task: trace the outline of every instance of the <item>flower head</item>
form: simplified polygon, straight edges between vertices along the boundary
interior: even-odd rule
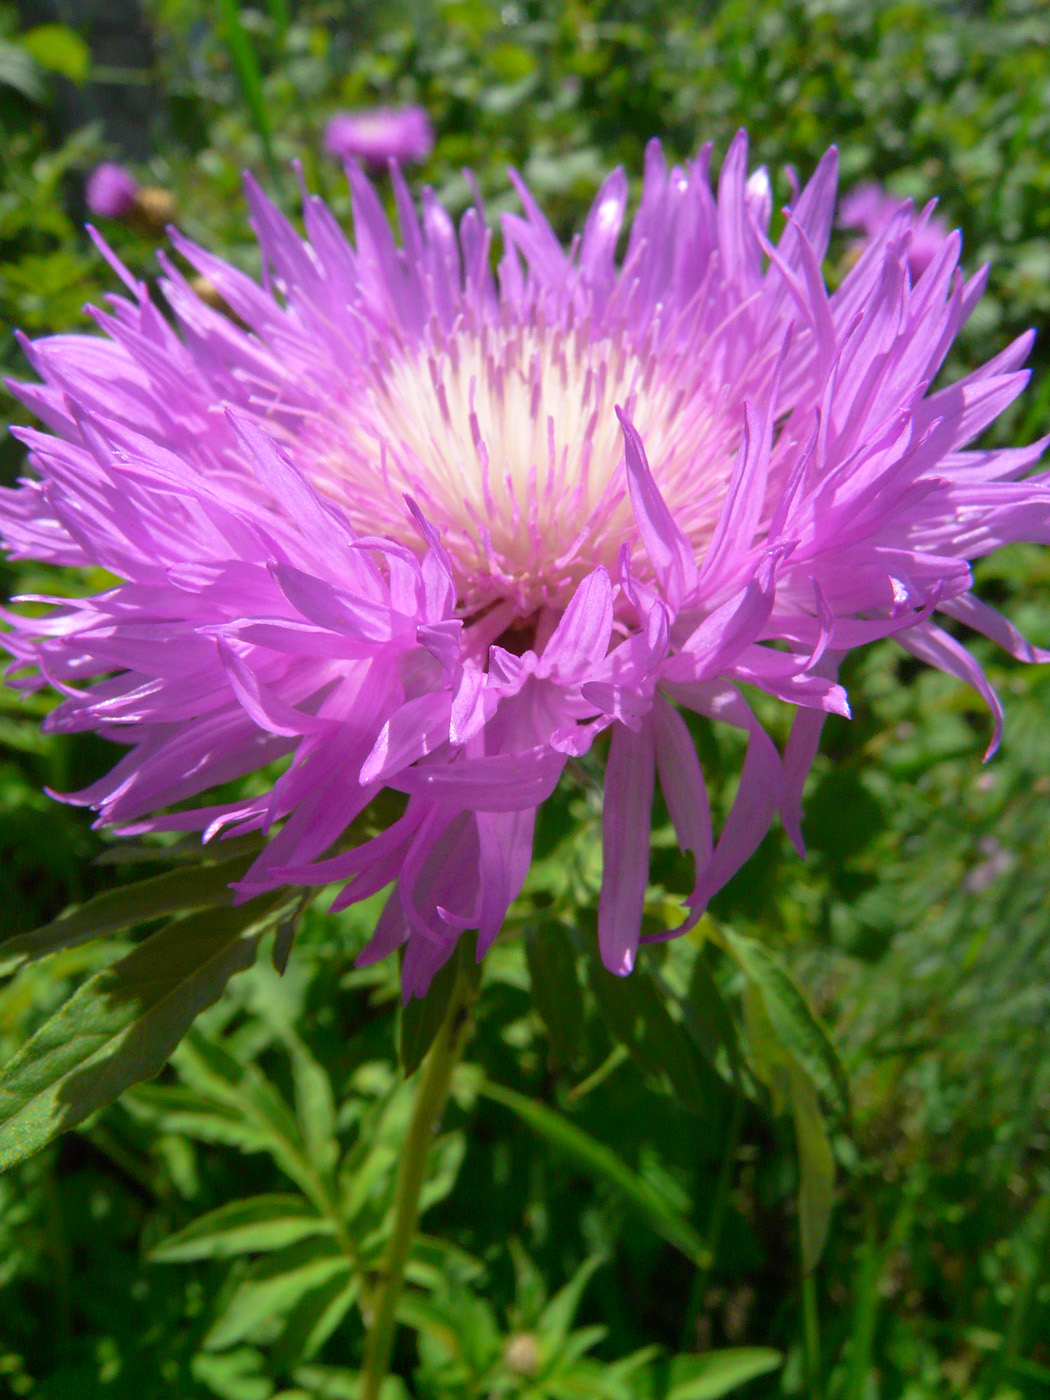
[[[96,166],[88,178],[85,188],[85,201],[90,212],[97,217],[117,219],[125,218],[134,208],[139,191],[139,183],[126,167],[112,162],[106,162]]]
[[[861,230],[865,240],[875,237],[895,215],[903,213],[912,220],[912,238],[908,253],[909,270],[914,280],[919,278],[936,255],[948,234],[947,226],[934,214],[932,204],[919,215],[914,215],[911,201],[896,199],[873,181],[856,186],[841,202],[838,220],[839,227]],[[857,252],[864,246],[862,240],[855,245]]]
[[[390,159],[405,164],[425,161],[434,147],[434,134],[426,111],[417,105],[401,108],[379,107],[337,114],[328,121],[324,135],[324,147],[328,153],[344,161],[353,159],[377,170],[384,169]]]
[[[47,427],[24,431],[34,475],[0,499],[3,530],[12,553],[68,565],[100,564],[122,581],[95,597],[58,600],[48,617],[16,618],[5,640],[26,687],[50,682],[64,694],[49,727],[103,732],[128,750],[107,777],[71,798],[122,831],[203,829],[206,839],[259,829],[271,835],[240,889],[341,881],[343,906],[394,885],[364,959],[405,946],[404,994],[420,994],[467,928],[489,947],[529,871],[535,816],[566,768],[607,730],[599,936],[605,964],[623,974],[634,965],[647,880],[651,802],[658,779],[680,845],[696,865],[687,925],[754,850],[777,812],[800,848],[800,794],[827,712],[849,713],[836,666],[847,650],[882,636],[977,687],[998,716],[998,704],[974,659],[932,616],[937,610],[1032,660],[1038,653],[971,592],[970,561],[1010,540],[1050,540],[1050,489],[1044,476],[1026,477],[1043,445],[999,452],[971,444],[1023,387],[1027,335],[961,382],[928,390],[985,280],[960,276],[958,234],[945,235],[921,277],[911,276],[911,211],[890,215],[833,294],[819,272],[834,217],[835,153],[826,155],[771,242],[771,182],[762,168],[749,175],[744,135],[733,142],[712,192],[708,153],[669,171],[656,142],[647,151],[642,199],[618,262],[628,181],[613,171],[568,252],[516,176],[523,213],[502,218],[503,254],[494,275],[483,210],[469,208],[458,228],[429,191],[418,213],[395,167],[400,245],[368,180],[351,165],[356,240],[351,244],[318,198],[305,199],[303,238],[249,181],[248,192],[266,269],[263,285],[178,235],[175,246],[236,317],[207,306],[166,258],[161,286],[174,326],[118,264],[132,294],[93,314],[103,334],[25,342],[40,383],[14,386]],[[744,731],[748,746],[734,803],[717,838],[684,709]],[[385,787],[405,795],[404,814],[375,839],[340,850],[348,826]],[[794,730],[782,756],[745,702],[744,682],[795,708]],[[263,795],[198,804],[204,793],[284,755],[291,761]]]

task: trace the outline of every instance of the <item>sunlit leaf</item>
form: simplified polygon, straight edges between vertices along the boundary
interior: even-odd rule
[[[270,1256],[257,1264],[248,1278],[238,1286],[209,1329],[203,1342],[206,1350],[221,1350],[256,1335],[258,1329],[281,1319],[307,1295],[335,1278],[341,1279],[349,1286],[353,1279],[353,1265],[332,1240],[305,1241],[280,1255]]]
[[[784,1362],[781,1353],[770,1348],[758,1347],[742,1347],[710,1352],[695,1356],[676,1356],[671,1367],[671,1385],[664,1400],[716,1400],[751,1380],[778,1368]]]
[[[86,981],[0,1073],[0,1169],[12,1165],[114,1099],[130,1085],[158,1073],[198,1013],[217,999],[231,976],[249,966],[254,959],[259,937],[281,906],[282,896],[270,895],[232,910],[210,911],[170,923],[120,961]]]
[[[808,1075],[791,1062],[788,1068],[791,1104],[795,1125],[800,1175],[799,1198],[799,1223],[803,1268],[808,1274],[816,1265],[822,1252],[827,1235],[832,1210],[835,1172],[834,1161],[815,1088]]]
[[[89,75],[91,56],[88,44],[77,32],[62,24],[49,23],[36,26],[19,35],[18,42],[42,68],[59,74],[75,82],[82,82]]]
[[[201,1217],[155,1246],[150,1256],[154,1261],[171,1263],[208,1258],[226,1258],[247,1253],[266,1252],[279,1249],[315,1234],[332,1234],[333,1222],[320,1216],[312,1206],[300,1196],[274,1194],[235,1201]]]
[[[826,1029],[809,1007],[801,992],[782,966],[757,942],[723,927],[722,932],[727,948],[748,978],[760,991],[775,1035],[787,1051],[796,1058],[825,1096],[836,1114],[847,1117],[849,1113],[849,1092],[848,1079],[840,1058]]]
[[[0,87],[9,87],[20,93],[31,101],[40,102],[45,98],[45,89],[39,67],[31,55],[22,46],[0,39]]]
[[[0,943],[0,975],[11,972],[24,963],[89,940],[131,928],[169,915],[232,905],[236,896],[230,885],[244,874],[252,858],[245,856],[215,864],[200,864],[191,870],[180,869],[105,891],[80,906],[66,911],[48,924]]]

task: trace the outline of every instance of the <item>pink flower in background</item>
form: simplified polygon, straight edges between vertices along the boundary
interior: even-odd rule
[[[46,428],[16,430],[30,448],[31,476],[0,499],[3,532],[14,556],[105,568],[120,581],[95,597],[54,600],[47,615],[10,618],[17,685],[61,690],[49,728],[102,732],[127,750],[108,776],[71,798],[123,832],[202,829],[206,838],[260,830],[271,835],[240,890],[341,882],[337,908],[394,885],[364,960],[405,945],[404,995],[421,994],[467,928],[489,947],[530,868],[535,817],[571,760],[607,732],[599,934],[605,965],[624,974],[635,962],[647,880],[652,797],[658,780],[680,845],[696,865],[685,928],[755,849],[777,812],[800,849],[800,796],[826,713],[849,714],[836,666],[848,649],[891,635],[911,654],[976,686],[999,720],[999,704],[971,654],[932,619],[936,610],[1030,660],[1040,655],[971,591],[970,561],[1012,540],[1050,541],[1050,484],[1028,473],[1043,445],[995,452],[971,444],[1025,384],[1026,335],[963,381],[928,391],[985,282],[958,273],[959,234],[945,235],[917,281],[908,273],[915,226],[908,208],[890,214],[833,294],[820,274],[835,211],[835,155],[829,152],[795,202],[776,246],[769,241],[772,191],[764,169],[748,175],[744,135],[733,142],[712,192],[708,152],[670,172],[654,142],[622,262],[615,257],[629,190],[622,170],[608,176],[571,251],[564,250],[518,177],[523,214],[502,216],[502,255],[494,276],[483,210],[469,208],[458,228],[429,191],[418,212],[395,168],[400,246],[371,185],[353,165],[354,244],[319,199],[306,199],[303,238],[249,181],[248,194],[265,265],[264,285],[179,236],[175,246],[238,318],[208,307],[165,259],[161,289],[174,326],[115,260],[131,294],[94,315],[102,332],[24,342],[40,383],[13,386]],[[717,835],[684,710],[742,730],[748,746],[734,803]],[[381,836],[344,850],[347,827],[385,787],[405,795],[404,813]],[[795,726],[781,755],[748,706],[742,682],[792,706]],[[286,767],[259,795],[198,805],[206,792],[283,757]]]
[[[900,200],[890,195],[880,185],[870,182],[857,186],[841,201],[838,220],[839,227],[861,230],[866,240],[876,237],[894,216],[904,212],[909,218],[912,226],[912,237],[907,259],[912,279],[921,277],[948,235],[947,225],[933,214],[931,205],[920,214],[915,214],[910,200]],[[864,244],[859,241],[855,246],[859,250]]]
[[[126,217],[134,207],[139,190],[139,183],[127,168],[116,163],[106,162],[96,167],[89,176],[85,188],[85,201],[90,212],[97,217],[120,219]]]
[[[405,164],[425,161],[434,147],[434,133],[425,110],[417,105],[401,108],[374,108],[336,114],[326,125],[324,136],[325,151],[341,160],[355,159],[374,169],[384,169],[390,159]]]

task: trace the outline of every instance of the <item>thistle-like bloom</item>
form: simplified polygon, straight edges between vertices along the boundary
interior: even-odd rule
[[[658,778],[678,841],[696,866],[687,924],[756,848],[776,812],[800,849],[800,795],[826,713],[849,714],[835,667],[848,649],[891,635],[911,654],[974,685],[999,717],[998,704],[975,660],[932,616],[936,610],[1031,660],[1038,654],[971,590],[970,561],[1013,539],[1050,541],[1050,486],[1028,473],[1043,445],[994,452],[970,445],[1025,384],[1026,335],[963,381],[929,390],[985,279],[959,274],[960,237],[947,234],[919,280],[909,274],[914,220],[902,209],[884,224],[832,295],[820,275],[834,214],[836,155],[825,156],[771,243],[772,187],[762,168],[748,176],[744,135],[734,140],[712,193],[708,152],[669,172],[656,142],[647,151],[642,199],[618,263],[628,181],[611,173],[568,252],[516,176],[524,215],[505,215],[497,274],[481,207],[468,209],[458,228],[428,191],[418,213],[396,169],[399,244],[367,179],[353,166],[354,244],[316,197],[304,200],[305,238],[248,182],[265,269],[263,285],[177,235],[176,249],[217,290],[236,320],[203,303],[166,259],[161,287],[174,327],[114,260],[132,295],[94,314],[103,336],[60,336],[24,345],[41,383],[13,386],[48,429],[23,431],[34,475],[0,501],[4,534],[14,556],[106,568],[121,581],[95,597],[58,600],[46,616],[14,617],[6,642],[25,687],[50,683],[65,695],[48,727],[102,732],[128,748],[109,776],[68,800],[97,808],[100,823],[126,831],[270,832],[241,890],[341,882],[340,907],[394,884],[365,960],[405,945],[404,995],[420,994],[466,928],[489,947],[529,871],[535,816],[567,767],[606,731],[599,947],[609,969],[626,974],[635,960],[647,882],[652,798]],[[699,761],[682,710],[741,729],[748,740],[736,798],[716,839]],[[382,834],[346,850],[346,828],[385,787],[406,795],[404,813]],[[792,735],[782,756],[746,704],[743,682],[794,707]],[[287,767],[261,795],[195,805],[204,793],[283,757]]]
[[[401,108],[374,108],[336,114],[326,125],[324,136],[325,151],[341,160],[356,160],[375,170],[384,170],[391,159],[403,164],[425,162],[434,147],[434,134],[426,111],[417,105]]]
[[[85,185],[85,201],[90,212],[97,217],[116,219],[125,218],[135,206],[140,187],[138,182],[126,167],[112,162],[106,162],[97,166],[91,173]]]
[[[854,245],[858,252],[863,246],[864,240],[877,236],[891,219],[902,212],[912,216],[912,237],[908,252],[908,266],[913,281],[920,278],[943,244],[948,232],[946,225],[933,212],[932,204],[918,215],[912,215],[912,202],[895,198],[873,181],[856,186],[842,199],[839,210],[838,223],[842,228],[859,230],[865,236]]]

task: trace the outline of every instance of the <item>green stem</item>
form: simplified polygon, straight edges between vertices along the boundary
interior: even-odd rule
[[[372,1297],[372,1316],[366,1343],[359,1400],[379,1400],[384,1378],[388,1372],[396,1329],[396,1316],[419,1214],[419,1201],[432,1139],[448,1100],[452,1076],[471,1030],[471,1010],[477,994],[477,980],[461,966],[440,1028],[420,1070],[416,1100],[401,1159],[395,1197],[395,1218],[382,1275]]]

